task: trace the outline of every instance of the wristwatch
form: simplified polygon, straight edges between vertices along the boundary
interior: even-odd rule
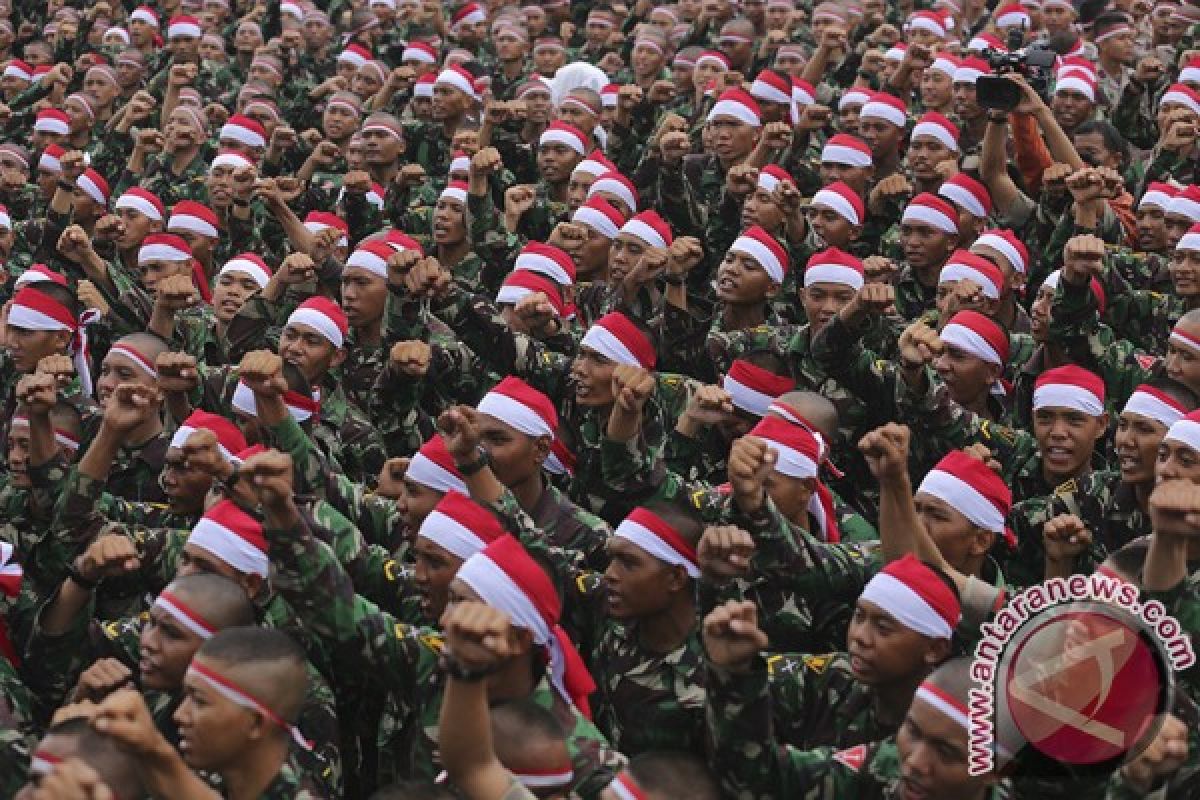
[[[485,467],[490,466],[491,462],[490,452],[481,445],[477,445],[476,449],[477,453],[476,459],[470,463],[464,464],[456,463],[456,467],[461,474],[465,476],[470,476],[476,474]]]

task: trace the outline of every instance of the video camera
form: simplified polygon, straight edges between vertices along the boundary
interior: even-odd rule
[[[977,103],[984,109],[1010,111],[1020,103],[1021,88],[1003,76],[1010,73],[1020,73],[1038,93],[1045,97],[1048,89],[1049,77],[1048,69],[1055,64],[1058,55],[1052,50],[1040,47],[1021,47],[1023,40],[1022,30],[1013,28],[1008,33],[1008,52],[988,49],[981,54],[995,74],[978,78],[976,85]]]

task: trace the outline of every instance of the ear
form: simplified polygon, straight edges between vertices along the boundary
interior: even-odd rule
[[[257,597],[263,585],[265,579],[261,576],[251,573],[246,573],[241,578],[240,582],[250,598]]]
[[[979,528],[975,528],[971,536],[969,547],[969,551],[972,556],[979,556],[984,555],[990,551],[995,542],[997,535],[990,531]]]
[[[61,330],[55,332],[54,339],[58,345],[58,349],[65,353],[69,349],[72,339],[72,335],[69,331]]]
[[[1001,378],[1003,367],[985,362],[987,367],[987,372],[990,383],[994,383]]]
[[[545,462],[550,453],[553,440],[551,436],[540,436],[533,439],[535,459],[540,467]]]
[[[676,565],[666,567],[666,587],[669,592],[674,593],[691,590],[691,580],[685,571],[683,567]]]
[[[933,639],[931,638],[924,654],[924,660],[927,666],[931,669],[940,664],[948,658],[951,652],[952,642],[947,639]]]
[[[772,281],[766,290],[765,295],[766,299],[771,299],[778,295],[782,285]]]
[[[849,225],[849,234],[848,238],[850,242],[854,242],[859,239],[863,230],[863,225]]]
[[[333,356],[330,365],[330,369],[338,367],[344,362],[348,355],[345,348],[335,348]]]
[[[1097,441],[1107,433],[1109,426],[1109,414],[1106,412],[1098,417],[1096,439]]]

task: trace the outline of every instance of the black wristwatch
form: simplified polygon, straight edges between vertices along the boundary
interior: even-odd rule
[[[465,476],[470,476],[476,474],[485,467],[490,466],[491,460],[489,451],[481,445],[477,445],[477,456],[475,460],[466,464],[456,464],[458,471]]]
[[[479,682],[497,670],[493,668],[481,670],[469,670],[449,652],[443,651],[439,657],[439,665],[445,674],[454,679],[465,682]]]
[[[81,575],[73,563],[67,570],[66,577],[80,587],[86,590],[91,591],[95,590],[99,582],[95,580],[88,580]]]

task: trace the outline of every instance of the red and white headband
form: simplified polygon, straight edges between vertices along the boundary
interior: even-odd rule
[[[388,276],[387,260],[376,252],[360,247],[351,254],[346,263],[347,268],[354,267],[363,269],[377,276],[386,280]]]
[[[966,731],[971,732],[970,718],[967,706],[939,687],[927,681],[922,683],[913,697],[921,700],[954,722]]]
[[[1200,104],[1194,96],[1176,88],[1172,88],[1163,94],[1159,101],[1160,107],[1172,104],[1184,106],[1196,114],[1200,114]]]
[[[1190,230],[1182,236],[1176,245],[1175,250],[1200,251],[1200,231]]]
[[[535,437],[546,436],[554,437],[554,431],[549,422],[532,408],[513,397],[499,392],[491,391],[485,395],[477,407],[478,412],[492,416],[526,435]]]
[[[206,640],[212,637],[217,631],[217,627],[210,622],[168,590],[163,590],[155,600],[154,606],[166,612],[187,629],[201,639]]]
[[[171,22],[168,27],[168,39],[180,37],[200,38],[202,31],[200,25],[193,21],[185,21],[181,20]]]
[[[960,323],[951,322],[944,327],[938,336],[942,342],[958,348],[990,364],[1004,366],[1005,362],[1002,356],[987,339],[971,328]]]
[[[917,493],[925,493],[943,501],[967,518],[975,526],[995,533],[1004,534],[1006,522],[1004,513],[991,501],[969,483],[946,471],[935,468],[928,473],[918,488]],[[888,606],[882,606],[887,610],[892,611]]]
[[[864,119],[871,118],[881,119],[901,128],[905,127],[907,120],[905,113],[890,103],[877,100],[871,100],[863,106],[860,112],[860,118]]]
[[[119,197],[114,205],[114,209],[132,209],[151,219],[159,222],[163,221],[162,211],[144,195],[133,192],[126,192]]]
[[[827,189],[821,189],[816,193],[811,201],[812,205],[823,205],[832,209],[853,225],[861,225],[863,222],[853,204],[843,194]]]
[[[593,324],[587,331],[581,341],[580,345],[589,347],[607,358],[619,364],[644,367],[640,359],[613,333],[603,326],[598,324]]]
[[[150,244],[143,244],[138,250],[138,263],[143,264],[149,261],[167,261],[171,262],[186,261],[192,259],[189,253],[179,249],[166,242],[157,242]]]
[[[999,299],[999,293],[1000,289],[989,276],[969,264],[952,260],[943,267],[939,276],[939,284],[954,283],[964,280],[969,280],[979,285],[984,296],[994,300]]]
[[[144,354],[129,344],[122,342],[118,342],[109,349],[109,354],[116,353],[123,356],[133,363],[134,365],[149,376],[157,378],[158,374],[155,364]]]
[[[561,144],[581,155],[587,155],[586,143],[577,135],[570,131],[560,127],[552,127],[543,132],[539,140],[539,147],[549,144]]]
[[[73,453],[79,449],[81,442],[79,438],[64,429],[54,428],[54,437],[56,442],[61,446]],[[30,427],[30,422],[29,417],[23,414],[17,414],[12,417],[11,427]],[[0,550],[3,550],[6,543],[0,542]],[[0,559],[0,564],[4,564],[4,559]],[[0,575],[4,574],[2,569],[0,569]]]
[[[690,578],[699,578],[700,572],[696,551],[672,526],[656,514],[646,508],[635,508],[617,527],[613,535],[631,542],[652,556],[670,565],[683,567]]]
[[[823,148],[821,154],[821,163],[839,164],[861,168],[871,166],[873,162],[870,153],[845,145],[827,143]]]
[[[1132,33],[1133,29],[1127,24],[1119,24],[1110,28],[1103,33],[1096,35],[1093,40],[1095,44],[1099,44],[1111,38],[1128,33]]]
[[[187,670],[188,676],[204,682],[223,697],[236,705],[259,713],[276,725],[289,733],[293,740],[303,748],[309,750],[312,745],[295,726],[288,723],[273,710],[230,679],[193,659]]]
[[[953,628],[946,618],[936,611],[925,598],[902,580],[886,572],[879,572],[868,582],[860,598],[876,605],[894,617],[900,624],[919,634],[933,638],[952,639]]]
[[[620,229],[613,219],[599,210],[582,204],[574,213],[572,217],[573,222],[584,224],[590,227],[609,240],[615,239]]]
[[[778,396],[784,394],[795,387],[795,382],[788,378],[774,374],[741,360],[735,360],[723,380],[722,386],[729,395],[735,407],[758,417],[764,417]]]
[[[638,206],[637,199],[629,187],[620,181],[610,177],[601,177],[592,184],[587,194],[589,198],[598,193],[605,192],[616,196],[633,212],[637,212]]]
[[[640,239],[649,246],[659,248],[664,248],[668,246],[661,233],[641,219],[634,217],[627,221],[620,230],[621,233],[627,233]]]
[[[435,85],[445,85],[459,90],[471,97],[475,97],[475,92],[473,84],[463,73],[455,69],[444,69],[438,75],[435,81]]]
[[[236,532],[226,527],[219,522],[208,517],[202,517],[192,529],[187,541],[219,558],[235,570],[247,574],[254,574],[266,578],[269,571],[269,559],[265,553]]]
[[[993,233],[984,233],[976,239],[975,244],[992,248],[1004,255],[1017,273],[1024,274],[1026,270],[1025,260],[1017,249],[1007,238]]]
[[[418,452],[412,459],[404,477],[435,491],[444,492],[455,490],[466,495],[470,492],[462,479],[444,467],[436,463],[425,454]]]
[[[1104,413],[1104,403],[1097,395],[1085,388],[1074,384],[1050,382],[1035,388],[1033,399],[1033,410],[1050,407],[1071,409],[1092,416],[1099,416]]]
[[[76,186],[81,189],[96,203],[100,205],[106,205],[108,198],[106,192],[85,172],[76,179]]]
[[[320,405],[319,401],[301,394],[292,390],[288,390],[283,394],[282,398],[291,417],[298,423],[303,423],[320,412]],[[240,380],[231,399],[231,407],[256,419],[258,415],[256,398],[250,387]]]
[[[744,103],[729,99],[720,99],[712,108],[706,119],[710,122],[719,116],[726,116],[731,117],[751,127],[761,127],[761,118],[755,111]]]
[[[780,261],[779,257],[767,244],[755,237],[741,234],[730,247],[730,252],[734,252],[749,256],[757,261],[760,266],[776,285],[783,283],[785,276],[786,263]]]
[[[315,330],[335,346],[339,348],[344,345],[344,336],[342,331],[329,316],[316,309],[300,307],[293,311],[287,321],[287,325],[303,324]]]
[[[212,161],[210,167],[210,172],[218,168],[225,167],[236,169],[246,166],[253,166],[253,162],[243,154],[233,151],[227,151],[218,154]]]
[[[944,233],[958,233],[957,221],[953,219],[943,212],[932,206],[915,203],[910,203],[903,212],[901,223],[919,223],[926,224]]]
[[[1169,341],[1177,345],[1189,348],[1191,350],[1200,352],[1200,340],[1180,328],[1177,322],[1169,337]]]
[[[1142,384],[1137,387],[1125,405],[1124,411],[1154,420],[1170,428],[1188,414],[1187,410],[1174,399],[1164,392],[1146,384]]]
[[[860,90],[851,89],[843,94],[839,100],[838,107],[839,111],[844,110],[848,107],[856,105],[860,106],[864,106],[872,100],[867,92]]]
[[[1076,74],[1072,74],[1061,77],[1056,83],[1055,88],[1055,93],[1062,91],[1074,91],[1083,95],[1090,101],[1094,102],[1096,98],[1094,83]]]
[[[959,145],[952,132],[943,125],[932,121],[923,121],[916,124],[912,132],[912,140],[925,135],[931,137],[942,143],[948,149],[955,152],[959,151]]]

